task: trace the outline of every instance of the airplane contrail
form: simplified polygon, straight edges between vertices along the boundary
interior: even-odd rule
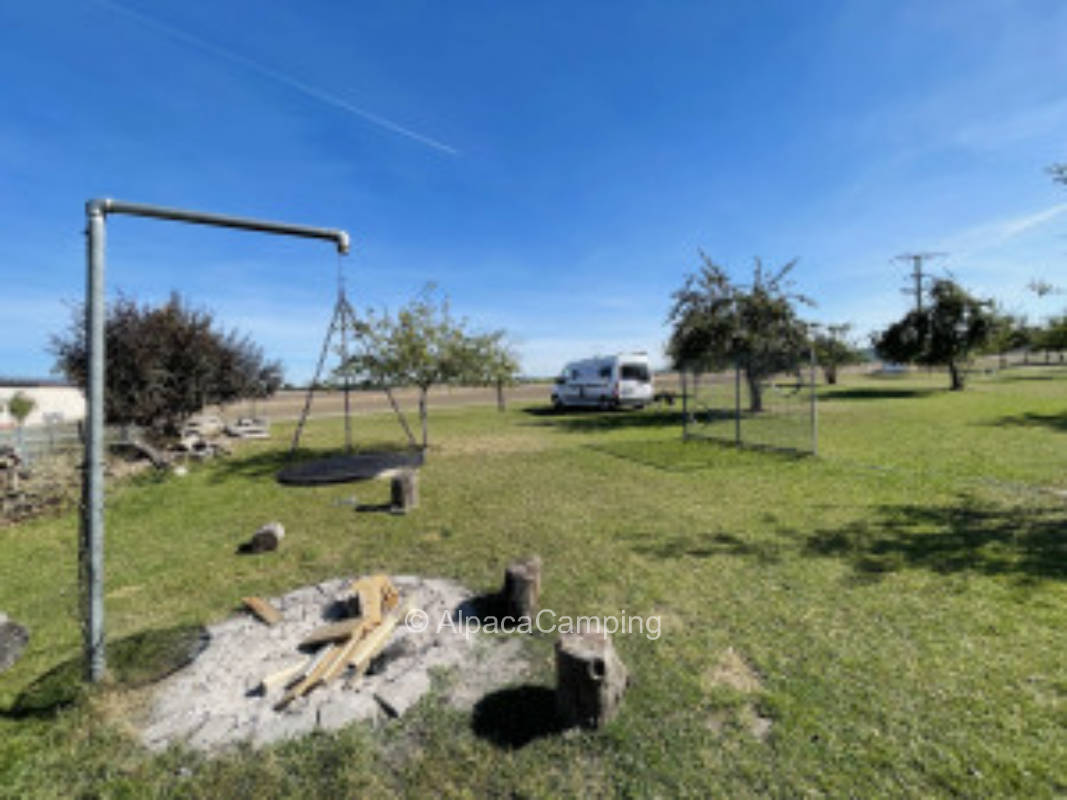
[[[285,85],[321,102],[351,113],[384,129],[403,136],[429,147],[453,156],[459,155],[459,151],[452,147],[357,106],[338,96],[227,49],[135,10],[108,0],[93,0],[98,4],[125,15],[143,25],[150,27],[218,57],[243,66],[277,82]]]

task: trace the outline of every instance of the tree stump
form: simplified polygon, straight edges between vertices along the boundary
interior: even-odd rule
[[[274,521],[263,526],[253,534],[249,544],[249,551],[255,553],[264,552],[276,550],[285,534],[284,528],[280,522]]]
[[[397,514],[404,514],[418,506],[418,488],[417,471],[413,469],[401,469],[391,478],[391,493],[390,512]]]
[[[0,672],[4,671],[14,664],[21,655],[29,639],[29,635],[26,628],[8,619],[6,615],[0,612]]]
[[[542,559],[535,555],[512,563],[506,568],[504,584],[501,594],[504,615],[519,618],[527,617],[532,619],[538,612],[541,586]]]
[[[557,716],[564,727],[580,726],[591,729],[601,728],[615,716],[621,703],[623,694],[628,684],[628,672],[616,653],[610,638],[605,632],[562,634],[556,645],[557,686],[556,695]]]

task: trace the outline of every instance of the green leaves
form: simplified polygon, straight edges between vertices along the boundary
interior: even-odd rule
[[[787,276],[796,264],[794,259],[768,275],[759,259],[755,261],[753,282],[749,287],[732,283],[725,271],[701,251],[703,265],[698,273],[688,275],[682,288],[672,295],[674,301],[668,319],[674,326],[666,351],[676,368],[698,371],[715,371],[740,363],[751,386],[755,389],[762,378],[780,371],[794,369],[806,350],[808,340],[806,327],[795,312],[794,303],[815,304],[809,298],[791,291]],[[752,396],[752,410],[760,410],[758,390]]]
[[[129,423],[175,430],[182,419],[210,404],[231,402],[242,397],[267,397],[281,385],[281,364],[265,361],[262,351],[248,336],[218,328],[211,312],[192,308],[173,292],[167,303],[154,309],[122,296],[109,306],[105,326],[106,358],[105,413],[108,423]],[[84,326],[84,308],[76,308],[67,334],[52,337],[50,347],[57,359],[57,369],[79,386],[85,387],[87,356]]]
[[[433,284],[426,286],[419,295],[393,315],[368,311],[360,324],[360,337],[357,343],[358,351],[341,369],[367,385],[387,387],[409,385],[417,386],[421,391],[420,411],[426,444],[426,428],[425,395],[433,385],[446,384],[480,385],[513,383],[519,370],[517,358],[505,341],[506,333],[500,330],[485,334],[470,334],[465,319],[455,319],[451,314],[448,298],[437,294]]]
[[[930,302],[920,311],[915,309],[884,331],[874,342],[876,350],[881,357],[896,362],[916,362],[921,364],[947,366],[950,370],[953,389],[962,389],[964,382],[961,366],[969,357],[971,352],[985,346],[995,331],[995,319],[991,302],[975,298],[950,279],[938,279],[929,290]]]

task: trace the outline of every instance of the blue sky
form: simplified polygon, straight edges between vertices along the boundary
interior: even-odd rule
[[[0,8],[0,375],[45,375],[52,365],[45,346],[84,291],[83,202],[97,196],[346,228],[355,242],[344,268],[355,305],[396,308],[434,280],[476,329],[507,328],[529,374],[552,374],[569,358],[631,348],[661,353],[671,293],[698,264],[699,247],[743,281],[756,255],[775,265],[797,256],[796,286],[819,302],[807,316],[825,322],[852,322],[858,334],[883,326],[906,310],[905,265],[890,261],[901,251],[944,250],[951,255],[937,263],[971,289],[1037,319],[1063,309],[1067,296],[1036,298],[1025,287],[1033,277],[1067,285],[1067,190],[1043,173],[1049,163],[1067,160],[1067,4],[1060,2],[594,2],[305,2],[38,0]],[[329,244],[114,216],[108,222],[108,287],[151,302],[175,289],[253,337],[299,381],[310,377],[333,302],[338,258]]]

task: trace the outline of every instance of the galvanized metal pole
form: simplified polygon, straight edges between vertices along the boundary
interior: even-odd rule
[[[817,370],[816,357],[814,345],[813,343],[810,349],[810,408],[812,440],[812,455],[818,455],[818,434],[817,401],[816,386]]]
[[[741,424],[741,378],[740,359],[735,362],[735,445],[740,446],[742,441]]]
[[[91,200],[87,205],[87,305],[86,309],[87,377],[87,429],[84,460],[85,485],[82,514],[82,556],[85,560],[82,573],[85,584],[81,589],[86,600],[85,643],[86,679],[97,683],[104,675],[106,666],[104,630],[103,575],[104,500],[104,405],[105,321],[104,284],[105,260],[105,217],[103,207]]]
[[[686,373],[684,365],[680,371],[680,379],[682,395],[683,431],[683,441],[688,440],[689,430],[688,393]]]
[[[339,254],[349,252],[350,240],[346,231],[134,203],[98,198],[86,202],[87,230],[87,292],[86,315],[87,379],[86,414],[88,422],[85,440],[79,576],[85,604],[84,614],[85,674],[89,681],[96,682],[102,679],[106,670],[104,619],[104,401],[105,371],[105,218],[108,213],[114,213],[335,241]]]

